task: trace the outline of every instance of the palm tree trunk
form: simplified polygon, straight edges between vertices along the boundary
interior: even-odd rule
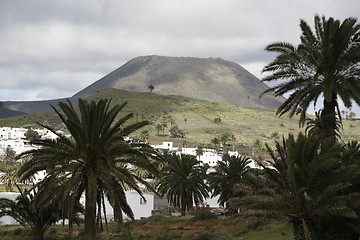
[[[181,216],[185,216],[186,214],[186,210],[185,206],[182,206],[181,209]]]
[[[123,223],[123,217],[122,213],[121,208],[119,205],[117,208],[114,208],[114,219],[119,225]]]
[[[296,219],[292,220],[292,221],[294,237],[295,240],[306,240],[306,239],[303,226],[301,219]]]
[[[331,101],[326,101],[328,100],[324,99],[323,120],[324,118],[324,139],[326,140],[330,140],[334,141],[336,137],[335,131],[336,127],[336,109],[337,103],[336,94],[333,93]]]
[[[180,208],[181,212],[181,216],[185,216],[186,214],[186,202],[185,198],[182,198],[181,201],[181,208],[180,206],[181,210]]]
[[[86,191],[85,196],[85,211],[84,230],[85,234],[84,235],[84,240],[95,240],[96,238],[97,231],[96,220],[96,197],[97,195],[95,190],[89,189],[88,185]]]

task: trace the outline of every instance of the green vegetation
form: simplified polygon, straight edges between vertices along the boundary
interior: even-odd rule
[[[207,144],[215,137],[219,137],[224,133],[230,132],[236,136],[236,145],[244,145],[251,146],[257,138],[262,142],[272,142],[270,135],[275,131],[278,131],[280,135],[286,135],[290,132],[298,132],[298,121],[289,119],[285,117],[281,118],[276,117],[274,111],[259,109],[249,109],[218,103],[214,103],[192,99],[176,96],[163,96],[154,94],[126,92],[113,89],[106,89],[92,96],[92,99],[100,99],[107,96],[112,99],[112,104],[118,104],[128,100],[127,108],[123,109],[127,112],[134,112],[134,120],[138,120],[146,119],[150,121],[150,125],[144,128],[149,132],[149,142],[173,141],[178,144],[182,143],[183,139],[171,138],[167,131],[161,136],[162,130],[157,131],[157,124],[165,112],[172,117],[176,123],[186,134],[186,141],[191,144],[196,145],[203,143]],[[42,122],[46,120],[53,127],[64,130],[64,127],[53,112],[41,113],[31,114],[24,116],[5,119],[0,119],[0,126],[24,127],[35,126],[37,122]],[[356,121],[344,120],[344,130],[342,136],[344,140],[355,140],[360,139],[360,122]],[[223,115],[221,125],[215,124],[213,119],[219,114]],[[141,138],[140,133],[136,133],[132,136]],[[352,130],[349,125],[353,126]]]
[[[280,136],[300,132],[298,121],[297,119],[289,119],[286,115],[280,118],[275,115],[275,111],[264,109],[253,109],[243,108],[232,105],[204,101],[178,96],[165,96],[147,93],[128,92],[114,89],[105,89],[94,94],[90,99],[97,100],[104,98],[112,98],[112,104],[121,104],[126,101],[128,102],[119,117],[131,112],[134,113],[134,117],[129,122],[148,120],[150,124],[142,129],[149,132],[148,142],[153,143],[160,143],[163,141],[172,141],[176,144],[182,145],[185,139],[188,144],[195,146],[202,144],[210,144],[215,137],[220,139],[223,134],[230,133],[234,135],[235,139],[234,144],[237,146],[248,146],[251,153],[251,147],[257,139],[262,143],[273,143],[272,135],[275,131]],[[25,127],[36,126],[36,121],[41,123],[46,120],[49,125],[57,129],[65,130],[64,126],[59,120],[55,113],[51,112],[31,114],[19,117],[15,117],[4,119],[0,119],[0,126]],[[356,140],[360,140],[360,121],[345,120],[343,120],[342,140],[347,141]],[[170,117],[175,123],[185,134],[185,138],[172,138],[169,131],[171,128],[170,120],[166,120],[166,128],[163,129],[161,125],[164,124],[164,115]],[[130,136],[140,139],[143,137],[140,132],[135,132]],[[214,122],[214,119],[219,117],[222,119],[220,124]]]
[[[5,216],[10,216],[13,218],[21,225],[30,232],[30,234],[34,240],[42,240],[44,235],[50,226],[54,224],[59,220],[67,218],[67,216],[64,216],[64,206],[59,203],[58,199],[52,199],[52,201],[47,203],[46,206],[42,207],[34,205],[35,203],[34,199],[37,193],[35,189],[27,190],[22,190],[18,188],[20,194],[15,201],[4,198],[0,198],[0,217]],[[71,217],[73,221],[79,224],[80,219],[78,214],[83,212],[83,208],[78,202],[75,206],[75,214]],[[14,235],[20,235],[16,232],[21,232],[21,228],[17,228],[14,232]]]
[[[288,99],[278,108],[277,113],[281,115],[290,112],[290,116],[300,113],[300,123],[304,125],[306,118],[306,112],[309,108],[310,104],[316,103],[319,98],[323,98],[323,120],[325,124],[323,129],[325,138],[335,138],[336,114],[340,117],[339,106],[340,99],[348,109],[352,107],[353,101],[360,105],[360,86],[359,82],[360,76],[359,68],[360,42],[360,26],[357,22],[357,18],[348,18],[341,22],[332,18],[326,19],[325,16],[321,17],[315,15],[314,21],[315,29],[313,32],[311,28],[304,20],[299,21],[302,33],[300,37],[301,43],[296,47],[289,43],[279,42],[273,43],[267,46],[266,50],[272,52],[279,53],[275,60],[264,67],[263,71],[272,73],[263,79],[263,81],[275,81],[282,80],[275,86],[264,92],[274,92],[274,96],[281,96],[286,93],[290,93]]]
[[[125,198],[125,190],[134,189],[144,198],[138,183],[148,186],[150,185],[128,166],[139,167],[152,174],[158,174],[158,170],[149,159],[156,160],[156,153],[145,144],[129,144],[124,141],[124,137],[146,125],[148,122],[139,122],[126,125],[127,120],[132,118],[133,114],[128,114],[116,120],[114,119],[126,104],[110,106],[110,100],[104,99],[97,102],[91,101],[79,100],[79,114],[71,103],[58,103],[61,110],[56,112],[70,133],[71,139],[62,134],[57,134],[58,138],[54,140],[48,139],[40,139],[32,141],[42,148],[27,151],[19,155],[19,158],[29,156],[29,160],[24,163],[19,170],[19,175],[25,179],[33,175],[40,170],[47,170],[47,176],[43,181],[35,186],[38,190],[35,200],[35,208],[46,206],[55,199],[60,199],[58,203],[62,206],[68,206],[68,216],[75,214],[74,209],[84,191],[85,195],[84,239],[89,240],[97,238],[97,225],[98,219],[102,218],[101,206],[105,206],[105,195],[114,209],[115,220],[122,224],[122,213],[133,219],[133,213]],[[43,125],[49,130],[55,132],[53,128]],[[70,228],[73,222],[69,221]]]
[[[194,205],[197,206],[201,204],[208,197],[209,197],[207,185],[205,181],[207,168],[206,166],[201,166],[200,162],[196,158],[196,156],[184,154],[179,155],[175,154],[165,155],[165,165],[162,170],[163,176],[157,180],[157,189],[159,193],[166,196],[170,204],[180,209],[182,217],[186,215],[186,211],[192,210]]]
[[[212,196],[219,196],[218,202],[221,206],[225,206],[229,211],[230,209],[228,202],[230,198],[236,197],[236,193],[234,187],[242,182],[249,169],[248,163],[249,165],[250,161],[249,157],[243,156],[236,157],[225,154],[221,162],[220,160],[215,167],[213,172],[210,172],[208,175],[209,189],[212,190]]]

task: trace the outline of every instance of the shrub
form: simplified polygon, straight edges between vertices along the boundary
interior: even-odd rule
[[[198,210],[194,213],[194,220],[204,220],[215,219],[217,218],[216,214],[212,213],[209,208],[202,208]]]
[[[193,238],[191,239],[196,240],[210,240],[215,238],[216,237],[215,234],[207,232],[203,232],[197,235]]]
[[[54,228],[50,228],[49,231],[50,236],[51,235],[55,235],[57,232],[58,231]]]
[[[18,228],[14,230],[13,234],[16,236],[18,236],[22,234],[23,233],[23,229],[22,228]]]

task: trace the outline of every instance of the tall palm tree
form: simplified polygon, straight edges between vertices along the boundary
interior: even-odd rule
[[[237,196],[234,189],[235,185],[240,184],[244,179],[249,169],[249,165],[250,161],[249,157],[243,156],[235,157],[237,156],[230,156],[227,154],[223,156],[222,161],[218,161],[215,167],[215,171],[208,174],[209,189],[212,190],[212,197],[219,195],[218,203],[223,206],[226,205],[226,208],[229,208],[228,203],[227,205],[229,199]]]
[[[96,209],[103,204],[104,195],[108,198],[114,209],[117,220],[121,220],[121,210],[131,218],[133,218],[133,214],[126,200],[124,189],[124,185],[128,186],[143,196],[138,183],[148,184],[142,178],[137,176],[122,166],[128,164],[144,168],[153,173],[157,173],[157,169],[149,159],[157,154],[147,145],[139,143],[128,143],[124,141],[124,137],[147,124],[147,122],[140,122],[124,126],[127,120],[131,119],[133,114],[128,114],[118,119],[116,118],[126,103],[111,106],[111,101],[106,99],[90,102],[79,99],[78,112],[69,100],[67,103],[59,102],[60,111],[53,107],[72,137],[67,137],[57,132],[49,126],[43,126],[59,136],[56,140],[40,139],[33,142],[41,148],[24,152],[19,157],[30,157],[30,160],[24,163],[19,172],[24,178],[40,170],[47,170],[47,175],[43,181],[38,194],[38,202],[45,204],[54,197],[59,196],[63,202],[67,202],[72,206],[79,201],[81,194],[85,192],[85,240],[95,239],[97,235],[96,216]],[[70,216],[72,208],[68,209]]]
[[[341,22],[332,18],[327,19],[316,15],[314,19],[315,27],[314,33],[308,24],[302,19],[300,25],[302,33],[300,37],[301,43],[296,47],[289,43],[279,42],[272,43],[266,47],[266,51],[279,53],[275,60],[264,67],[263,72],[271,72],[272,74],[264,78],[263,81],[275,81],[282,80],[279,84],[269,89],[262,94],[273,91],[275,96],[280,96],[286,93],[290,93],[289,98],[277,109],[277,114],[282,115],[290,111],[290,117],[296,114],[300,113],[300,124],[303,125],[306,119],[306,112],[312,102],[316,104],[317,100],[323,97],[323,111],[325,127],[324,134],[326,138],[335,138],[336,116],[336,110],[340,117],[338,101],[340,98],[346,107],[351,108],[353,99],[360,106],[360,26],[355,18],[348,18]]]
[[[359,206],[359,193],[351,191],[353,179],[359,174],[359,165],[351,165],[345,166],[342,162],[341,145],[324,143],[318,136],[306,136],[300,133],[296,139],[292,134],[282,142],[276,142],[276,149],[272,150],[267,144],[267,149],[272,158],[269,168],[260,162],[259,163],[264,169],[252,186],[242,188],[247,190],[247,195],[233,200],[232,204],[241,209],[243,215],[262,217],[274,217],[289,221],[293,226],[295,240],[322,239],[354,239],[352,238],[333,238],[326,228],[335,224],[344,227],[343,222],[348,224],[346,234],[359,237],[360,232],[356,229],[359,223],[359,218],[356,213]]]
[[[174,154],[165,156],[166,164],[163,170],[163,177],[158,181],[157,189],[160,194],[166,195],[169,202],[175,207],[180,208],[182,216],[185,216],[187,210],[192,209],[194,204],[197,206],[203,202],[209,195],[207,186],[205,182],[207,166],[201,166],[199,161],[196,158],[196,156],[184,154],[178,155]]]
[[[204,150],[203,145],[199,145],[195,150],[196,156],[197,156],[199,161],[200,161],[200,157],[204,154]]]

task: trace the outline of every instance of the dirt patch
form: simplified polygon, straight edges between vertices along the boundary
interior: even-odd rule
[[[226,234],[238,231],[244,224],[233,222],[194,222],[190,223],[184,222],[151,222],[149,223],[134,223],[131,231],[133,236],[178,236],[175,238],[181,239],[185,239],[205,232],[212,233],[217,235]]]

